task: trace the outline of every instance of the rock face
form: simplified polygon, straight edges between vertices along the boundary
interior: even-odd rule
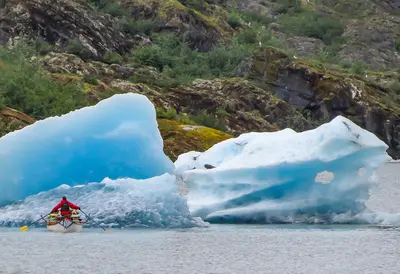
[[[324,44],[322,40],[310,37],[301,37],[283,33],[279,31],[273,31],[274,35],[288,48],[292,48],[296,51],[296,55],[301,56],[306,56],[311,57],[316,56],[323,50]],[[277,27],[279,26],[274,26]]]
[[[182,113],[197,115],[204,111],[215,118],[220,119],[227,132],[236,136],[242,133],[252,131],[274,131],[285,128],[290,127],[298,131],[310,129],[314,126],[308,121],[294,108],[289,104],[284,101],[272,96],[270,92],[257,87],[242,79],[218,79],[216,80],[198,80],[187,86],[180,86],[176,88],[172,88],[158,92],[140,84],[135,84],[120,80],[115,80],[110,83],[111,87],[131,92],[140,93],[145,95],[157,106],[165,108],[173,108]]]
[[[6,107],[1,110],[0,111],[0,136],[2,136],[10,132],[21,129],[26,126],[31,124],[35,122],[35,120],[28,116],[14,109],[13,109]]]
[[[343,36],[347,41],[340,51],[340,55],[341,59],[355,61],[363,61],[368,64],[374,69],[391,69],[399,67],[400,59],[400,55],[395,46],[395,41],[400,38],[400,18],[398,12],[400,9],[400,2],[397,0],[356,0],[350,1],[328,0],[317,0],[315,8],[328,12],[336,14],[337,17],[343,17],[346,27]]]
[[[76,56],[67,54],[49,54],[43,58],[42,62],[49,71],[56,73],[72,73],[80,75],[94,75],[104,80],[110,90],[115,89],[126,92],[131,92],[144,94],[157,106],[165,109],[174,108],[180,113],[196,115],[204,111],[222,122],[227,132],[235,136],[247,131],[273,131],[289,127],[297,131],[304,131],[331,120],[339,114],[349,118],[362,127],[374,133],[391,147],[389,153],[395,158],[400,157],[400,109],[397,104],[388,102],[397,98],[391,98],[387,90],[361,77],[357,77],[350,74],[343,74],[343,71],[328,70],[323,67],[313,67],[304,61],[291,60],[285,53],[273,48],[268,48],[257,52],[249,62],[246,74],[250,75],[251,82],[240,78],[208,80],[197,80],[191,84],[162,90],[142,84],[137,84],[127,81],[122,75],[118,75],[117,68],[121,69],[120,65],[108,65],[97,62],[84,62]],[[255,87],[252,81],[263,84]],[[97,96],[96,88],[92,95]],[[132,74],[135,75],[136,71],[132,69]]]
[[[233,30],[225,20],[223,20],[225,14],[221,11],[223,15],[217,14],[220,10],[210,10],[210,16],[201,13],[185,6],[179,0],[150,0],[146,1],[140,0],[122,0],[121,5],[126,9],[131,11],[132,15],[137,19],[148,19],[157,20],[159,29],[167,31],[177,31],[186,35],[191,44],[195,46],[200,51],[209,51],[217,42],[226,40],[233,35]]]
[[[159,129],[164,141],[164,151],[174,162],[180,154],[190,151],[205,151],[215,144],[230,138],[233,136],[217,130],[200,126],[193,126],[183,125],[171,120],[159,119],[158,122]]]
[[[19,39],[44,40],[52,44],[52,52],[39,58],[42,65],[56,81],[78,83],[89,99],[87,105],[116,93],[133,92],[144,94],[159,108],[175,109],[179,115],[200,116],[210,124],[217,122],[227,133],[215,132],[203,127],[185,127],[174,121],[162,120],[160,125],[169,156],[173,158],[188,150],[204,150],[219,140],[250,131],[273,131],[289,127],[297,131],[310,129],[341,115],[349,118],[364,128],[373,132],[390,146],[390,154],[395,158],[400,158],[400,102],[394,91],[387,88],[389,83],[400,83],[398,68],[400,63],[400,21],[398,0],[327,0],[301,1],[304,7],[310,7],[313,11],[328,14],[342,21],[345,28],[338,47],[325,44],[322,40],[311,37],[301,37],[290,34],[278,23],[282,4],[291,1],[245,0],[121,0],[112,2],[123,9],[123,15],[116,16],[95,8],[86,0],[0,0],[0,44],[12,44]],[[173,88],[163,82],[167,65],[144,66],[127,53],[139,46],[153,45],[152,50],[158,52],[145,52],[141,54],[154,54],[155,59],[179,58],[179,56],[164,56],[170,54],[157,42],[157,36],[172,32],[179,39],[187,38],[189,47],[204,52],[209,51],[217,44],[226,44],[228,50],[235,35],[246,34],[246,30],[254,30],[258,39],[262,30],[271,30],[271,40],[257,40],[251,48],[258,48],[254,54],[249,51],[230,75],[234,75],[239,78],[204,80],[198,80]],[[308,60],[331,48],[342,61],[362,61],[379,70],[394,69],[389,73],[367,72],[362,76],[355,76],[336,66],[323,66],[315,60]],[[0,136],[34,122],[16,110],[6,108],[0,111]],[[273,39],[277,40],[290,54],[268,47]],[[118,60],[110,57],[105,64],[105,56],[107,52],[119,53]],[[124,23],[130,28],[130,32],[121,27]],[[263,24],[258,28],[252,28],[258,24]]]
[[[344,35],[348,40],[348,41],[341,51],[340,55],[342,59],[355,61],[356,60],[362,61],[369,65],[374,69],[385,69],[398,68],[400,63],[400,56],[395,47],[395,40],[400,38],[400,31],[398,27],[400,24],[400,18],[393,17],[392,21],[388,21],[377,16],[369,18],[370,22],[368,25],[366,22],[352,22],[347,25]]]
[[[6,0],[4,8],[0,9],[0,41],[5,42],[12,38],[21,37],[25,37],[33,39],[40,37],[52,44],[57,43],[62,50],[73,40],[79,41],[82,47],[89,52],[90,57],[100,60],[107,51],[114,51],[122,53],[130,50],[130,42],[125,38],[123,34],[114,28],[112,20],[110,16],[97,14],[85,1],[57,0]]]
[[[191,85],[168,90],[166,95],[177,110],[194,114],[206,110],[210,113],[216,114],[220,110],[224,110],[223,118],[227,127],[227,131],[234,135],[238,135],[244,132],[253,131],[273,131],[289,127],[293,128],[294,130],[301,131],[312,128],[312,125],[298,112],[290,105],[283,101],[276,98],[269,92],[253,85],[247,81],[240,79],[230,79],[228,80],[200,80],[196,81]]]
[[[146,95],[155,105],[166,109],[173,108],[179,112],[196,115],[204,111],[221,119],[228,133],[235,135],[250,131],[273,131],[288,127],[298,131],[310,129],[314,126],[302,116],[291,104],[295,104],[289,100],[289,104],[273,96],[270,90],[264,90],[241,78],[208,80],[198,80],[189,85],[182,86],[160,90],[155,87],[151,88],[143,84],[136,84],[128,81],[117,71],[130,69],[117,65],[108,65],[98,62],[85,62],[80,58],[70,54],[50,53],[41,60],[44,67],[52,73],[60,73],[75,74],[83,76],[92,75],[104,80],[109,89],[115,89],[126,92],[140,93]],[[136,70],[131,69],[131,75],[136,75]]]
[[[86,62],[79,57],[75,55],[66,53],[57,53],[51,52],[45,56],[40,60],[42,64],[45,69],[52,73],[76,74],[82,76],[105,77],[121,78],[126,79],[133,75],[135,70],[132,68],[124,66],[117,64],[111,64],[111,65],[96,61]]]
[[[311,68],[309,64],[298,61],[290,61],[281,53],[272,49],[267,49],[260,53],[254,58],[251,70],[253,79],[263,82],[273,90],[274,95],[300,110],[309,112],[309,119],[321,123],[331,120],[338,115],[346,116],[362,127],[374,133],[390,146],[389,153],[395,158],[400,158],[400,109],[397,104],[399,99],[391,95],[387,90],[361,78],[333,71],[327,71],[322,68]],[[394,102],[389,103],[390,99]]]

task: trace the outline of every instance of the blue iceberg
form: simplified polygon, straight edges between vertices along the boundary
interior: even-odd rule
[[[0,226],[21,226],[38,219],[58,203],[63,195],[67,196],[69,200],[78,205],[98,223],[108,226],[126,228],[187,228],[209,225],[198,218],[192,218],[186,200],[181,196],[174,175],[165,174],[148,179],[140,180],[126,178],[114,180],[106,177],[102,182],[74,186],[62,185],[56,188],[30,196],[20,202],[11,204],[0,208]],[[90,221],[87,225],[96,226]]]
[[[174,167],[173,163],[163,152],[163,141],[158,130],[154,106],[144,95],[130,94],[116,95],[93,106],[80,109],[59,117],[49,118],[0,138],[0,205],[22,199],[28,196],[52,189],[64,184],[72,186],[102,181],[106,177],[113,179],[128,177],[134,179],[146,179],[166,173],[173,173]]]
[[[189,152],[179,156],[174,165],[163,152],[163,141],[158,129],[154,105],[144,96],[132,93],[114,96],[91,107],[84,108],[59,117],[52,117],[0,138],[0,208],[0,225],[13,226],[25,224],[45,214],[65,195],[74,203],[78,204],[98,222],[119,227],[183,227],[206,226],[207,222],[250,223],[345,223],[358,222],[375,223],[397,218],[368,211],[366,205],[374,178],[375,170],[390,158],[386,152],[388,147],[373,134],[360,128],[349,120],[340,116],[314,130],[298,133],[290,129],[269,133],[249,133],[222,142],[203,152]],[[187,197],[183,195],[182,190],[188,191]]]
[[[374,172],[383,163],[390,159],[386,151],[388,146],[371,133],[362,129],[346,118],[339,116],[330,122],[310,131],[299,133],[289,129],[271,133],[250,133],[219,143],[204,153],[192,152],[181,155],[175,163],[178,177],[188,188],[188,205],[193,215],[198,216],[209,222],[226,223],[291,223],[295,222],[310,223],[361,222],[367,209],[365,204],[369,197],[369,191],[374,182]]]

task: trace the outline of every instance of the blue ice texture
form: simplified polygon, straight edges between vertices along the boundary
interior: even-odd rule
[[[370,223],[382,221],[379,216],[368,211],[366,204],[372,187],[376,182],[375,171],[382,164],[390,159],[386,151],[388,146],[374,135],[341,116],[315,129],[298,133],[290,129],[262,133],[252,132],[221,142],[204,152],[190,152],[180,155],[174,164],[163,152],[163,142],[158,128],[154,106],[146,97],[138,94],[129,93],[113,96],[93,106],[80,109],[62,116],[49,118],[0,138],[0,205],[0,225],[15,226],[30,222],[47,213],[65,195],[73,202],[79,205],[97,221],[103,224],[122,227],[184,227],[205,226],[209,223]]]
[[[145,96],[131,93],[131,94],[116,95],[93,106],[80,109],[59,117],[54,117],[39,121],[21,130],[10,133],[0,139],[0,205],[11,201],[15,201],[40,192],[52,189],[64,184],[71,186],[103,181],[104,178],[116,179],[126,177],[134,179],[145,179],[173,172],[174,166],[172,162],[163,152],[163,141],[158,130],[155,108]]]
[[[203,153],[191,152],[180,155],[175,163],[177,176],[188,189],[188,204],[192,214],[212,223],[332,223],[371,222],[371,214],[366,219],[367,209],[365,204],[369,197],[371,187],[375,182],[375,171],[382,164],[390,159],[386,151],[388,146],[371,133],[363,129],[344,117],[338,116],[330,122],[315,129],[299,133],[290,129],[269,133],[248,133],[219,143]],[[216,168],[206,169],[204,165],[210,165]]]

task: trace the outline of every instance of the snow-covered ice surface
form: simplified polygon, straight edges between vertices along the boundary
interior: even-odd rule
[[[28,196],[52,189],[64,184],[72,186],[102,181],[106,177],[114,179],[127,177],[137,179],[145,179],[173,172],[174,165],[163,152],[163,141],[158,130],[154,106],[145,96],[136,94],[125,94],[114,96],[106,100],[99,102],[96,106],[83,108],[59,117],[53,117],[38,122],[21,130],[8,134],[0,139],[0,205],[12,201],[23,199]]]
[[[60,201],[60,197],[66,195],[68,199],[78,205],[88,214],[98,222],[107,225],[127,228],[128,227],[149,227],[176,228],[202,226],[208,225],[200,219],[191,217],[186,201],[181,197],[173,175],[166,174],[144,180],[125,179],[111,180],[107,178],[100,183],[92,183],[85,185],[72,187],[64,185],[54,189],[34,195],[30,196],[23,201],[0,208],[0,226],[21,226],[33,220],[39,219],[41,214],[45,214]]]
[[[312,130],[300,133],[288,129],[272,133],[250,133],[219,143],[204,153],[192,152],[181,155],[175,163],[177,176],[189,187],[188,202],[192,214],[211,222],[249,222],[272,223],[300,222],[305,223],[327,223],[376,222],[379,218],[372,212],[368,212],[365,204],[369,197],[371,188],[375,181],[375,171],[382,164],[390,159],[386,151],[388,147],[373,134],[359,127],[346,118],[339,116],[330,122]],[[214,166],[214,169],[204,169],[205,164]]]

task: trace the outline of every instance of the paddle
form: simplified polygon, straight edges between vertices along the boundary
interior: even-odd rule
[[[88,215],[83,211],[80,209],[80,211],[88,218],[86,219],[90,219],[102,229],[106,232],[109,232],[109,230],[105,229],[104,228],[99,225],[101,224],[99,224]]]
[[[27,225],[20,228],[21,232],[25,232],[28,228],[30,226],[34,224],[35,223],[36,223],[45,217],[46,217],[52,213],[48,213],[47,215],[43,216],[29,225],[29,226]]]

